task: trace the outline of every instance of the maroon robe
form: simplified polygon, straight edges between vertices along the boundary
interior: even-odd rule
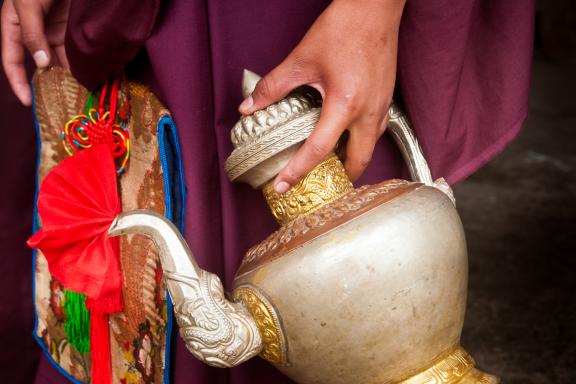
[[[40,351],[31,335],[34,322],[34,312],[32,298],[32,288],[31,251],[25,244],[32,230],[33,207],[35,183],[36,148],[33,116],[29,108],[24,107],[12,93],[3,72],[0,71],[0,148],[0,304],[0,339],[2,343],[0,350],[0,382],[11,383],[28,383],[33,382]]]
[[[72,71],[87,86],[94,87],[123,68],[132,77],[149,85],[171,110],[177,124],[183,152],[185,179],[188,190],[185,236],[201,267],[220,275],[229,287],[244,252],[276,228],[260,193],[244,185],[234,185],[229,182],[222,166],[231,151],[230,130],[238,118],[237,106],[241,100],[240,87],[242,68],[264,74],[278,64],[297,43],[328,2],[323,0],[252,0],[236,1],[174,0],[166,2],[134,0],[77,0],[72,3],[66,43]],[[500,151],[519,131],[527,114],[534,6],[532,1],[471,0],[451,1],[408,0],[401,25],[399,48],[398,88],[435,177],[445,176],[452,183],[464,178]],[[173,359],[173,383],[287,383],[291,382],[259,358],[229,370],[211,368],[192,358],[178,338]],[[372,183],[404,173],[398,152],[386,134],[377,145],[372,162],[358,184]],[[57,383],[66,381],[42,358],[36,383]]]

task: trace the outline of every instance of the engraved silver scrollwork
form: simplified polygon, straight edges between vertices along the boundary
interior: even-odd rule
[[[180,328],[180,333],[187,347],[194,356],[210,365],[218,367],[231,367],[239,364],[260,353],[263,348],[263,342],[255,322],[246,308],[240,303],[232,303],[226,300],[221,280],[215,275],[200,269],[195,260],[193,255],[176,227],[165,218],[151,211],[137,210],[120,214],[111,226],[108,233],[111,236],[132,233],[138,233],[151,237],[159,251],[168,289],[174,305],[175,316]]]
[[[220,367],[232,367],[260,352],[262,343],[260,335],[254,322],[246,319],[251,316],[243,305],[228,302],[224,296],[222,283],[216,275],[201,270],[200,279],[171,272],[165,274],[167,281],[184,284],[188,286],[195,294],[184,298],[178,303],[174,305],[174,313],[180,329],[180,334],[190,352],[196,357],[213,366]]]

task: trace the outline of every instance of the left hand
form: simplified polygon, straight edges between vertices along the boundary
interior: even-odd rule
[[[349,131],[346,153],[345,169],[353,182],[360,176],[370,161],[376,142],[385,131],[387,111],[391,101],[396,75],[398,31],[405,0],[334,0],[318,18],[298,45],[283,62],[260,80],[251,96],[244,100],[239,108],[241,113],[250,114],[281,99],[294,89],[302,85],[308,85],[317,89],[324,99],[319,122],[304,144],[275,179],[274,188],[279,193],[285,192],[324,159],[334,148],[344,130]]]
[[[65,52],[64,45],[65,32],[68,16],[69,0],[4,0],[2,7],[1,14],[2,64],[9,83],[14,93],[24,105],[31,105],[32,100],[30,87],[26,73],[24,62],[26,48],[30,52],[38,69],[52,65],[68,68],[68,63]]]

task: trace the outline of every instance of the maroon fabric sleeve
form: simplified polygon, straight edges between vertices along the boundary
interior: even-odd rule
[[[110,77],[118,73],[130,60],[134,58],[152,32],[159,9],[160,0],[71,0],[69,20],[66,33],[66,51],[72,72],[77,79],[89,89],[93,89]]]
[[[528,113],[528,100],[532,54],[535,5],[533,0],[515,1],[485,0],[481,1],[467,0],[452,1],[448,0],[411,0],[406,3],[399,36],[398,77],[402,98],[431,168],[434,177],[445,176],[450,183],[458,182],[469,175],[496,155],[518,134]]]
[[[31,335],[34,324],[32,293],[32,253],[25,243],[26,239],[32,232],[35,179],[36,142],[33,118],[30,108],[24,107],[13,94],[3,71],[0,70],[0,145],[0,179],[2,183],[0,190],[0,270],[2,274],[0,281],[0,339],[5,347],[0,348],[0,382],[9,383],[30,383],[34,381],[36,367],[40,356],[40,350]]]

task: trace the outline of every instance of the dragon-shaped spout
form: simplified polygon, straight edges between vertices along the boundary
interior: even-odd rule
[[[176,227],[164,217],[148,210],[136,210],[118,215],[108,231],[109,236],[136,233],[150,237],[158,248],[161,262],[170,296],[174,304],[174,311],[180,330],[180,334],[189,350],[194,356],[210,365],[221,367],[229,367],[237,365],[260,353],[263,347],[262,339],[255,322],[242,303],[232,303],[226,300],[222,284],[217,276],[199,268],[192,253]]]

